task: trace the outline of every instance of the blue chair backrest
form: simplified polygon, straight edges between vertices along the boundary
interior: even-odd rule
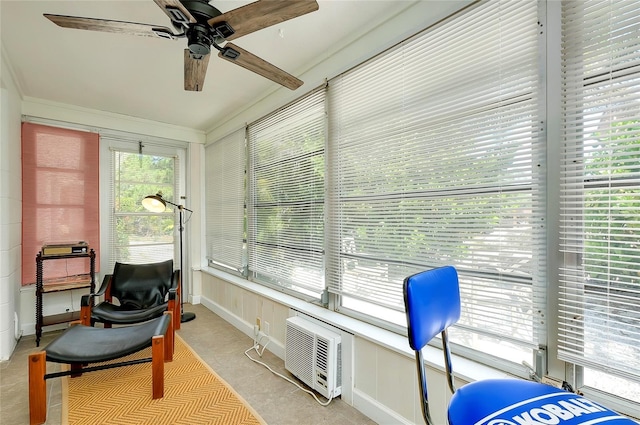
[[[432,339],[448,327],[459,320],[461,311],[460,295],[457,271],[453,266],[447,266],[417,273],[404,279],[404,294],[408,328],[408,337],[410,346],[414,350],[420,350]]]

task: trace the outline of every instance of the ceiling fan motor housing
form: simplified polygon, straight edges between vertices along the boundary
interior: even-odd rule
[[[211,18],[221,15],[220,11],[205,0],[181,0],[182,4],[191,14],[198,23],[189,24],[187,31],[188,47],[192,57],[195,59],[200,59],[210,53],[212,44],[217,41],[216,39],[217,33],[211,29],[207,22]]]
[[[187,33],[188,43],[188,47],[193,57],[198,59],[210,53],[212,42],[213,44],[213,39],[210,34],[209,27],[201,24],[192,24]]]

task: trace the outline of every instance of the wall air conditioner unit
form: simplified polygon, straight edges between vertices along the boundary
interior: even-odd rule
[[[285,368],[308,386],[326,398],[331,399],[341,394],[342,377],[341,362],[341,335],[299,316],[287,318],[286,323],[285,346]]]

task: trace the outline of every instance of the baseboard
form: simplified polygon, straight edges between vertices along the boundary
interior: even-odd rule
[[[413,425],[415,424],[406,418],[387,408],[366,394],[354,387],[353,394],[353,407],[355,408],[370,418],[378,424],[383,425]]]
[[[252,323],[247,322],[223,307],[209,299],[201,295],[200,299],[200,303],[231,324],[250,338],[253,339],[254,327]],[[284,360],[285,356],[285,351],[283,343],[272,339],[266,349],[275,355]]]

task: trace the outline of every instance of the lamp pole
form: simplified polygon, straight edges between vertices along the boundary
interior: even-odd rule
[[[178,208],[179,212],[179,232],[180,260],[180,281],[181,289],[180,287],[181,295],[180,293],[181,311],[181,323],[187,322],[192,320],[196,317],[195,313],[191,312],[184,312],[184,292],[183,277],[184,265],[183,242],[183,233],[184,229],[183,216],[183,211],[185,210],[190,212],[194,212],[193,211],[184,207],[183,205],[174,203],[165,199],[165,202],[174,206]]]
[[[163,212],[166,208],[166,204],[169,204],[175,207],[179,210],[179,230],[180,262],[180,294],[181,316],[181,323],[187,322],[195,319],[196,315],[192,312],[184,312],[184,292],[183,275],[184,267],[183,240],[184,222],[183,217],[183,213],[185,210],[193,213],[193,211],[183,206],[183,205],[174,203],[163,198],[162,193],[160,191],[155,195],[150,195],[145,197],[142,201],[142,205],[148,210],[154,212]]]
[[[179,223],[180,245],[180,275],[181,294],[180,298],[181,304],[181,323],[187,322],[195,319],[196,315],[192,312],[184,312],[184,305],[183,298],[185,294],[184,292],[183,279],[184,262],[183,247],[183,233],[184,229],[183,218],[183,210],[187,210],[183,205],[176,205],[179,210]],[[189,210],[188,211],[193,212]]]

